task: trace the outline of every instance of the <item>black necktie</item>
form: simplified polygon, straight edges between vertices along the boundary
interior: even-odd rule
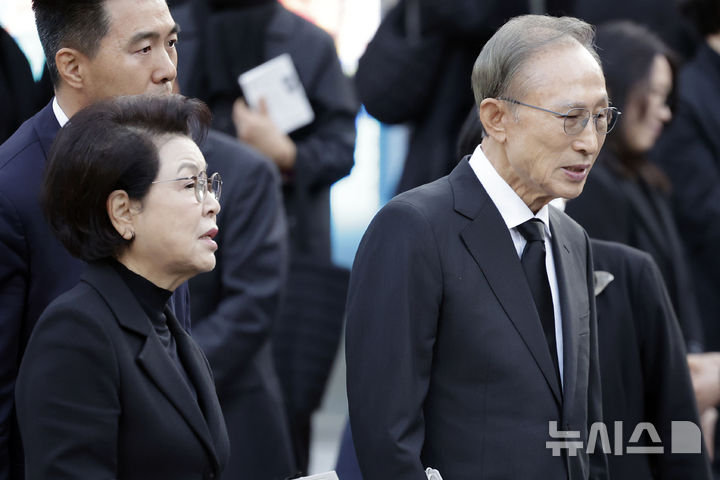
[[[556,344],[554,314],[551,291],[548,279],[545,261],[546,257],[546,252],[544,238],[544,225],[541,220],[534,218],[517,226],[517,229],[526,240],[526,244],[521,257],[521,263],[526,275],[541,322],[554,366],[559,379],[559,371]]]

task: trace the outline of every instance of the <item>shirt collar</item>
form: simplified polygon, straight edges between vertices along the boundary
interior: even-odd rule
[[[495,169],[485,155],[480,145],[478,145],[469,161],[471,167],[500,213],[509,230],[533,218],[539,218],[544,224],[546,237],[550,239],[551,235],[549,227],[549,208],[546,204],[534,215],[531,210]]]
[[[56,97],[54,97],[52,103],[52,108],[56,118],[61,128],[70,120],[60,107]]]

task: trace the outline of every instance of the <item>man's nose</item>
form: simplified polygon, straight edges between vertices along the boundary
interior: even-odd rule
[[[174,51],[170,52],[163,50],[158,56],[157,64],[153,74],[153,83],[162,83],[174,81],[177,75],[177,66],[176,55]]]
[[[604,135],[598,133],[592,118],[590,118],[586,126],[574,139],[572,144],[574,149],[582,153],[589,155],[597,154],[604,141]]]

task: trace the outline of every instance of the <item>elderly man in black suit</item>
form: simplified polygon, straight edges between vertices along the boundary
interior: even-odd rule
[[[593,30],[587,23],[571,18],[524,16],[510,20],[487,42],[476,62],[471,80],[485,134],[482,144],[448,176],[396,197],[378,213],[364,236],[354,264],[348,300],[347,339],[348,395],[353,436],[364,480],[391,478],[398,480],[425,478],[425,467],[435,468],[447,479],[607,478],[605,456],[583,450],[554,452],[545,444],[557,437],[553,429],[576,432],[579,442],[587,441],[589,426],[602,418],[592,267],[589,240],[580,226],[548,204],[553,197],[573,198],[580,194],[586,178],[615,119],[615,111],[609,107],[603,74],[593,47]]]

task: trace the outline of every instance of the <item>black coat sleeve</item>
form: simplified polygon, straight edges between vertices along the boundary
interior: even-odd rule
[[[429,386],[436,332],[442,293],[442,275],[439,256],[431,228],[424,216],[411,205],[403,202],[394,202],[387,205],[373,220],[359,247],[351,277],[347,308],[346,352],[349,413],[359,465],[366,480],[390,478],[397,480],[421,480],[426,478],[421,460],[421,454],[425,438],[423,406]]]
[[[297,37],[296,41],[313,54],[291,51],[305,87],[308,98],[315,114],[315,120],[308,126],[290,134],[297,147],[297,154],[294,168],[296,181],[311,189],[327,187],[349,174],[354,164],[355,131],[355,119],[358,109],[357,101],[352,84],[343,72],[331,36],[313,26],[306,26],[306,30]]]

